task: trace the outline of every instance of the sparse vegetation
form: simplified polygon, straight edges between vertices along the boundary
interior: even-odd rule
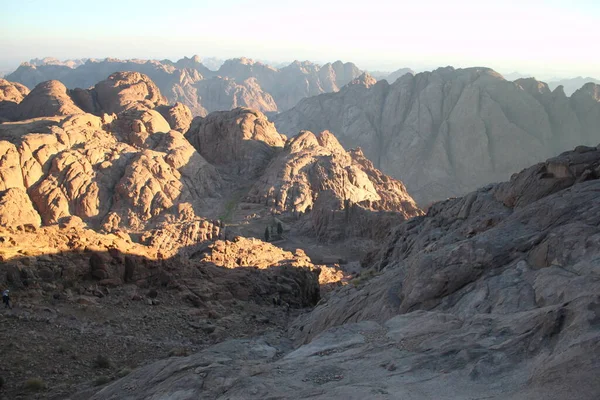
[[[169,353],[169,357],[184,357],[189,355],[190,353],[187,348],[178,347],[177,348],[173,348]]]
[[[126,367],[118,371],[117,376],[118,378],[122,378],[130,374],[131,373],[131,369]]]
[[[350,281],[354,286],[358,286],[365,283],[366,282],[374,277],[378,275],[375,270],[371,269],[367,269],[369,270],[364,271],[358,276]]]
[[[112,381],[112,380],[110,377],[106,376],[99,376],[99,377],[95,379],[94,384],[95,386],[99,386],[104,385]]]
[[[107,356],[99,354],[94,361],[94,367],[98,369],[107,369],[111,368],[112,364],[110,359]]]
[[[240,192],[234,195],[225,205],[222,215],[218,216],[218,220],[220,220],[222,224],[231,222],[233,218],[234,213],[241,199],[243,198],[244,194]]]
[[[46,384],[42,379],[38,378],[30,378],[25,382],[24,386],[27,390],[36,392],[41,391],[46,389]]]

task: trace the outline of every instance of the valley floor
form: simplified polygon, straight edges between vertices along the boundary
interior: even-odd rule
[[[13,310],[0,308],[0,353],[2,357],[0,373],[4,383],[0,391],[0,399],[63,399],[90,386],[95,388],[127,374],[135,368],[163,358],[188,355],[229,338],[244,338],[266,333],[283,334],[289,320],[298,315],[298,310],[286,310],[280,307],[267,307],[234,300],[222,302],[221,306],[198,308],[183,304],[173,289],[160,290],[152,300],[147,293],[131,284],[114,289],[98,288],[95,295],[52,298],[43,297],[23,290],[15,296]]]

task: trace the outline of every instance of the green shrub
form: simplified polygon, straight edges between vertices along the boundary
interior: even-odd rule
[[[118,378],[122,378],[130,374],[132,370],[126,367],[118,371],[117,376]]]
[[[94,361],[94,367],[98,369],[107,369],[111,368],[112,364],[110,360],[107,356],[99,354]]]
[[[26,390],[35,391],[41,391],[46,389],[46,384],[42,379],[38,378],[31,378],[26,381],[24,385]]]
[[[190,353],[188,349],[184,348],[176,347],[178,348],[173,348],[169,353],[169,357],[185,357],[190,355]]]
[[[99,377],[95,379],[94,384],[95,386],[99,386],[104,385],[112,381],[112,380],[110,377],[106,376],[99,376]]]

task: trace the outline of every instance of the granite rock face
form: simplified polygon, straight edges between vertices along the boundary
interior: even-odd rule
[[[25,96],[29,93],[29,89],[20,83],[10,82],[4,79],[0,79],[0,123],[4,119],[9,119],[13,117],[16,105],[22,101]]]
[[[598,86],[590,83],[568,98],[559,87],[552,93],[546,84],[532,80],[507,81],[494,71],[482,68],[457,69],[449,67],[415,75],[407,74],[390,84],[385,81],[376,82],[366,75],[352,82],[340,91],[303,100],[294,108],[275,117],[274,121],[279,131],[285,134],[293,134],[303,129],[319,132],[325,130],[331,131],[346,148],[360,147],[367,158],[372,159],[376,167],[405,183],[409,191],[418,203],[425,207],[433,201],[464,194],[490,182],[501,181],[520,169],[580,144],[594,145],[600,142],[600,104],[598,100]]]
[[[265,168],[278,148],[283,147],[285,140],[277,131],[272,123],[260,112],[244,108],[239,108],[231,111],[217,112],[212,113],[205,118],[198,117],[194,120],[190,129],[186,134],[187,139],[196,148],[200,155],[214,165],[224,166],[235,173],[244,176],[254,177]]]
[[[420,211],[406,191],[402,183],[386,176],[374,168],[371,162],[358,150],[346,152],[331,132],[326,131],[316,135],[308,131],[304,131],[287,141],[284,148],[271,162],[266,171],[248,193],[247,200],[268,205],[275,212],[293,211],[304,212],[313,208],[316,200],[324,191],[331,191],[333,195],[340,203],[357,204],[369,210],[399,211],[406,218],[419,215]]]
[[[148,223],[168,213],[176,213],[172,206],[181,203],[189,203],[198,208],[203,200],[217,195],[220,179],[216,170],[203,159],[179,132],[172,130],[162,116],[154,110],[140,111],[122,111],[112,123],[90,114],[79,114],[48,121],[47,133],[28,133],[16,136],[6,135],[0,143],[3,156],[0,166],[1,187],[5,190],[13,190],[2,195],[1,220],[8,223],[16,217],[14,206],[22,195],[28,195],[35,208],[25,212],[33,223],[54,224],[67,217],[77,216],[96,228],[103,226],[108,231],[123,229],[143,230]],[[14,122],[1,125],[6,132],[23,127],[24,122]]]

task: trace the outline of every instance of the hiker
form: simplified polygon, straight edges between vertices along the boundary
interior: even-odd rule
[[[5,305],[5,308],[9,308],[12,309],[11,305],[10,304],[9,290],[7,288],[2,294],[2,300]]]

